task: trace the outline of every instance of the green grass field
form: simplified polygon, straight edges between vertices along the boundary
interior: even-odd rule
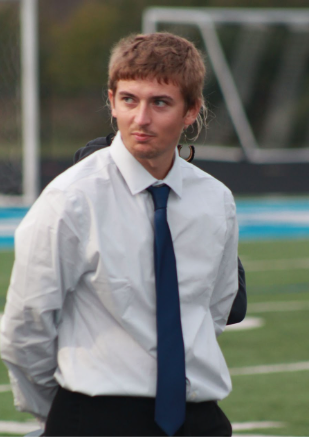
[[[250,366],[277,365],[305,362],[309,362],[308,332],[309,290],[309,240],[295,241],[249,242],[240,244],[239,253],[246,270],[248,298],[248,318],[257,317],[262,319],[263,327],[238,331],[226,331],[220,338],[220,343],[230,369],[237,369]],[[309,417],[308,413],[309,397],[308,393],[309,381],[309,370],[295,371],[278,372],[247,375],[232,375],[233,391],[227,399],[221,402],[221,406],[233,423],[254,422],[278,422],[279,427],[238,431],[236,434],[288,436],[309,436]],[[13,421],[25,421],[32,417],[27,414],[15,412],[11,392],[0,393],[0,420]],[[0,252],[0,311],[2,313],[13,259],[12,252]],[[8,383],[7,371],[0,361],[0,385]],[[255,305],[265,303],[260,309]]]
[[[248,298],[248,316],[261,317],[265,324],[260,328],[250,330],[225,332],[219,340],[230,369],[248,366],[255,366],[290,363],[309,361],[308,333],[309,289],[309,240],[304,241],[253,242],[240,244],[239,252],[246,270]],[[251,422],[268,421],[283,422],[286,426],[278,428],[260,429],[244,432],[248,434],[291,436],[309,436],[308,400],[309,370],[289,372],[232,376],[233,390],[229,397],[220,404],[232,422]],[[264,306],[270,308],[270,302],[274,302],[274,311],[264,312],[253,312],[256,303],[269,303]],[[308,268],[297,268],[297,260],[307,260]],[[287,302],[286,311],[277,311],[281,302]],[[292,310],[292,302],[299,302],[300,310]]]

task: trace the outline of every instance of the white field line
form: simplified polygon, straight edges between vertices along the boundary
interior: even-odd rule
[[[264,435],[258,434],[234,434],[233,432],[233,437],[282,437],[282,435],[280,436],[272,435],[268,435],[262,434]],[[286,437],[294,437],[292,436],[283,436]],[[307,437],[309,436],[305,436],[303,437]]]
[[[249,304],[248,307],[248,313],[274,312],[295,311],[300,311],[309,310],[309,301],[285,301],[281,302],[265,302]]]
[[[21,218],[19,219],[0,219],[0,236],[14,236],[16,229],[20,223],[22,219]]]
[[[233,432],[234,431],[250,430],[257,429],[278,428],[282,428],[286,426],[286,424],[282,422],[267,421],[264,421],[260,422],[250,422],[236,423],[232,423]]]
[[[259,211],[255,208],[248,212],[242,212],[238,211],[237,218],[240,225],[273,224],[277,224],[296,225],[300,226],[303,225],[307,226],[309,223],[309,213],[308,209],[301,211],[290,211],[286,210],[276,211]]]
[[[0,393],[7,392],[11,391],[11,385],[7,384],[2,384],[4,385],[0,385]]]
[[[309,258],[300,258],[296,259],[280,259],[266,260],[244,261],[244,267],[246,272],[270,271],[281,270],[288,270],[305,269],[309,268]]]
[[[0,433],[21,434],[27,434],[35,430],[39,429],[39,425],[37,421],[22,422],[4,421],[0,421]]]
[[[226,326],[225,331],[226,332],[244,330],[253,329],[261,327],[265,324],[263,318],[257,317],[252,317],[246,316],[244,320],[242,322],[231,325]]]
[[[231,375],[235,376],[238,375],[246,375],[267,374],[274,373],[289,372],[302,371],[309,370],[309,361],[303,362],[284,364],[267,365],[253,366],[234,368],[229,369]]]

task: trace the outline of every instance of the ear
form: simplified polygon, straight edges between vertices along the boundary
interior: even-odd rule
[[[184,124],[185,128],[194,123],[198,115],[201,108],[201,99],[198,99],[195,105],[187,110],[187,111],[184,117]]]
[[[110,102],[111,108],[111,112],[113,117],[116,118],[117,118],[116,116],[115,101],[115,97],[114,93],[110,88],[108,91],[108,97]]]

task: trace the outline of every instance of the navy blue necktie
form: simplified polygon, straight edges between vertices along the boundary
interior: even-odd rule
[[[184,422],[186,410],[186,389],[185,366],[185,356],[181,322],[176,262],[171,235],[167,220],[167,202],[170,189],[166,184],[159,187],[151,187],[147,189],[151,194],[153,198],[155,209],[154,225],[155,231],[155,242],[154,246],[157,308],[157,388],[155,410],[155,422],[169,435],[174,435]]]

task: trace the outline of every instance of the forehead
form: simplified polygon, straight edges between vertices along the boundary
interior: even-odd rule
[[[155,79],[133,79],[129,80],[119,80],[117,84],[116,94],[129,93],[141,98],[151,98],[161,96],[166,96],[176,101],[183,101],[183,97],[179,86],[171,82],[167,83],[162,82],[160,83]]]

